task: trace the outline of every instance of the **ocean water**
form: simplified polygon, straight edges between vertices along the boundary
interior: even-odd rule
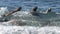
[[[0,34],[60,34],[60,0],[0,0]],[[42,14],[42,13],[37,16],[36,15],[28,14],[31,10],[32,11],[33,6],[34,7],[37,6],[38,8],[38,12],[43,12],[47,10],[49,8],[53,9],[52,10],[52,12],[47,14]],[[7,14],[17,8],[19,7],[22,7],[22,10],[15,13],[11,15],[6,17],[2,17],[2,15]],[[5,19],[6,19],[6,20],[5,21]],[[7,20],[9,21],[6,21]]]

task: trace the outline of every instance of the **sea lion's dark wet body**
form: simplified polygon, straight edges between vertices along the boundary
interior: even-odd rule
[[[39,16],[39,13],[36,13],[32,12],[30,13],[34,16]]]
[[[2,15],[1,19],[0,17],[0,22],[5,22],[10,20],[13,15],[12,14],[16,12],[21,11],[22,8],[20,7],[15,10],[7,14]]]
[[[33,12],[30,12],[32,15],[37,16],[39,15],[37,12],[38,7],[34,7],[32,11]]]

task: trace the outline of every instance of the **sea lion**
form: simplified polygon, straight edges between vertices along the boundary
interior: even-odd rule
[[[38,12],[37,11],[38,7],[34,7],[30,13],[33,15],[38,16]]]
[[[12,16],[12,14],[16,12],[21,11],[22,8],[20,7],[15,10],[7,14],[2,15],[2,17],[0,21],[2,22],[5,21],[9,21],[9,20]],[[9,19],[8,20],[8,18],[9,18]]]
[[[39,12],[42,14],[46,14],[51,13],[51,8],[49,8],[44,12]]]
[[[15,10],[7,14],[3,15],[4,16],[8,16],[16,12],[21,11],[22,8],[20,7]]]
[[[51,12],[51,8],[49,8],[46,10],[46,14]]]

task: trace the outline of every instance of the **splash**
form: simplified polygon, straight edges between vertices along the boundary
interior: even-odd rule
[[[1,15],[5,14],[9,12],[7,7],[1,7],[0,10],[0,15]]]
[[[27,26],[0,26],[0,34],[60,34],[60,27],[52,26],[40,27]]]

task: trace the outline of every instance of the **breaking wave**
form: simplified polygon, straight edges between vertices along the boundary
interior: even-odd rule
[[[29,11],[21,11],[17,12],[6,18],[7,19],[10,21],[4,22],[6,21],[0,22],[0,34],[60,34],[60,26],[59,28],[60,24],[60,18],[59,14],[53,14],[53,13],[46,15],[47,14],[43,15],[45,14],[41,14],[38,16],[34,16],[30,14],[29,13],[28,15]],[[4,14],[10,13],[9,12],[7,8],[8,7],[1,7],[0,10],[0,17],[1,15],[0,20],[3,20],[5,18],[1,16]]]
[[[0,26],[0,34],[60,34],[60,27],[52,26],[40,27],[27,26],[7,26],[9,27],[5,26]]]

